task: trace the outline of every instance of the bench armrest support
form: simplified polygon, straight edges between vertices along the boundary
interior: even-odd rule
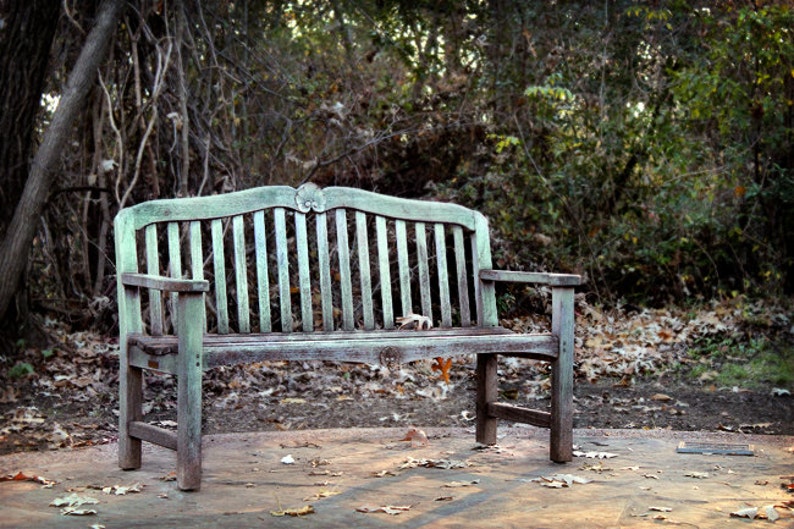
[[[570,287],[577,286],[582,284],[582,279],[580,275],[566,274],[544,273],[513,271],[507,271],[487,269],[479,271],[480,279],[484,281],[529,283],[542,284],[553,286],[563,286]]]
[[[191,293],[200,293],[209,291],[209,282],[206,280],[201,280],[181,279],[137,273],[121,273],[121,281],[123,285],[127,286],[149,288],[171,292]]]

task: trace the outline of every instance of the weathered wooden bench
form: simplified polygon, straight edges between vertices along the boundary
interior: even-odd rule
[[[422,359],[477,354],[476,440],[485,444],[495,444],[498,418],[550,428],[550,458],[558,463],[572,460],[572,419],[574,287],[581,282],[578,275],[493,271],[487,220],[481,213],[453,204],[396,198],[356,189],[333,187],[322,189],[311,183],[299,187],[271,186],[213,196],[150,201],[120,211],[115,221],[115,232],[120,338],[119,466],[128,470],[141,466],[141,441],[177,450],[177,487],[186,490],[199,490],[201,479],[202,371],[222,365],[277,360],[324,360],[388,365]],[[552,365],[551,412],[526,409],[498,402],[497,355],[509,355],[550,361]],[[549,333],[520,335],[499,326],[494,283],[501,281],[535,283],[551,287],[553,312]],[[142,410],[144,369],[177,375],[177,433],[145,423]],[[394,320],[411,313],[428,317],[434,328],[408,331],[399,329]]]

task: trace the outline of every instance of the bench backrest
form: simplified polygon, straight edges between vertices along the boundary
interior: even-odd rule
[[[413,313],[430,317],[436,327],[497,325],[494,290],[479,281],[479,270],[492,267],[487,220],[480,213],[454,204],[398,198],[352,188],[332,187],[322,189],[310,183],[296,189],[285,186],[270,186],[213,196],[149,201],[120,211],[115,221],[117,274],[136,272],[180,278],[207,279],[212,285],[206,297],[205,326],[207,333],[298,332],[393,328],[397,317]],[[150,291],[141,302],[125,296],[121,285],[118,298],[121,329],[159,335],[173,333],[175,299]]]

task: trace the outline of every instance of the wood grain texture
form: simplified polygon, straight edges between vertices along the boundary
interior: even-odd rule
[[[226,278],[226,270],[225,253],[223,237],[224,228],[222,219],[214,219],[211,223],[212,258],[215,290],[215,306],[217,318],[217,329],[219,333],[226,334],[230,332],[228,309],[228,302]]]
[[[272,322],[270,301],[270,290],[269,269],[267,257],[267,242],[265,218],[263,211],[256,211],[253,216],[254,228],[255,260],[257,284],[257,292],[259,315],[259,326],[260,332],[271,332],[272,328]]]
[[[289,259],[289,250],[286,229],[286,213],[285,208],[274,208],[275,240],[277,264],[278,288],[278,301],[280,306],[281,332],[292,332],[292,318]]]
[[[373,305],[373,297],[371,275],[371,267],[369,249],[370,244],[366,216],[363,212],[358,211],[355,213],[356,225],[357,251],[358,254],[362,309],[364,330],[373,330],[375,327]]]
[[[171,278],[178,279],[182,278],[182,266],[180,232],[179,224],[175,222],[168,222],[167,227],[168,255],[168,271]],[[177,324],[177,311],[178,293],[171,292],[170,296],[170,300],[172,324],[175,329]]]
[[[318,255],[318,271],[320,278],[321,307],[323,326],[323,331],[332,331],[334,328],[333,305],[333,293],[331,277],[331,262],[328,232],[327,215],[324,213],[319,213],[316,218],[317,251]]]
[[[157,242],[158,238],[156,225],[148,225],[145,230],[145,249],[147,272],[153,276],[160,276],[160,271],[159,255]],[[149,289],[150,331],[154,335],[163,335],[163,322],[162,299],[161,293],[155,289]]]
[[[313,331],[313,311],[311,293],[310,265],[309,258],[309,246],[306,219],[306,215],[302,213],[295,213],[295,240],[297,252],[298,272],[299,279],[298,286],[300,296],[301,316],[301,324],[303,331],[308,332]]]
[[[402,316],[406,316],[413,312],[412,303],[409,262],[407,238],[407,229],[405,221],[398,219],[395,223],[396,240],[398,264],[399,288],[401,302]]]
[[[233,262],[236,292],[238,327],[239,332],[244,333],[250,332],[250,320],[249,301],[248,282],[247,278],[248,274],[246,248],[244,228],[244,221],[242,215],[237,215],[232,218],[233,244]]]
[[[567,462],[572,460],[573,440],[572,436],[573,418],[573,372],[574,350],[574,287],[553,287],[552,292],[552,333],[558,341],[558,352],[557,357],[552,363],[552,393],[551,397],[552,413],[550,438],[551,454],[551,460],[558,462]]]
[[[455,269],[457,278],[459,307],[460,315],[460,325],[466,327],[471,325],[471,317],[469,293],[469,283],[463,229],[455,224],[452,228],[454,242],[455,260]]]
[[[341,294],[342,316],[342,329],[346,331],[353,330],[355,325],[354,320],[354,315],[349,241],[347,221],[347,212],[343,209],[338,209],[335,216],[336,222],[337,244],[339,275]]]
[[[194,332],[192,322],[200,321],[203,299],[201,294],[185,293],[179,299],[179,312],[183,315],[178,326],[177,385],[177,486],[183,490],[199,490],[201,483],[201,451],[203,348],[202,343],[202,333]]]
[[[441,313],[441,326],[448,327],[452,326],[451,304],[450,297],[448,268],[446,256],[447,249],[444,225],[441,223],[434,223],[434,237],[437,267],[437,281],[439,296],[439,302]]]
[[[479,275],[482,280],[521,283],[533,283],[554,286],[577,286],[581,284],[581,276],[569,274],[533,273],[534,272],[511,271],[485,270],[481,269]]]
[[[209,281],[203,280],[177,279],[167,277],[144,274],[132,273],[122,273],[120,283],[125,286],[132,286],[153,289],[170,292],[208,292],[210,287]]]
[[[387,224],[385,217],[378,215],[376,219],[378,265],[383,315],[383,325],[384,329],[393,329],[395,324],[395,320],[392,295],[392,283],[390,265]]]

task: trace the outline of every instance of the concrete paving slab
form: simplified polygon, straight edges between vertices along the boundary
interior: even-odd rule
[[[571,464],[557,465],[548,460],[548,432],[530,427],[500,427],[500,446],[485,449],[475,446],[473,432],[463,429],[426,429],[430,444],[420,447],[403,440],[406,429],[352,429],[212,435],[204,437],[204,476],[201,492],[180,492],[169,478],[175,468],[174,452],[145,444],[143,469],[125,472],[116,467],[116,445],[42,453],[14,454],[0,457],[0,476],[19,473],[56,480],[50,488],[29,480],[0,482],[0,528],[138,528],[284,528],[307,527],[338,528],[646,528],[673,525],[693,528],[760,527],[794,528],[792,510],[779,507],[773,527],[769,521],[734,518],[729,514],[749,507],[762,508],[794,499],[781,485],[794,471],[794,454],[786,450],[794,444],[794,437],[664,431],[576,430],[575,442],[588,457],[577,457]],[[754,456],[680,454],[675,452],[680,442],[750,445]],[[66,515],[50,503],[73,494],[98,500],[81,508],[97,511],[87,516]],[[102,488],[139,485],[142,490],[122,495],[104,493]],[[291,455],[292,465],[282,462]]]

